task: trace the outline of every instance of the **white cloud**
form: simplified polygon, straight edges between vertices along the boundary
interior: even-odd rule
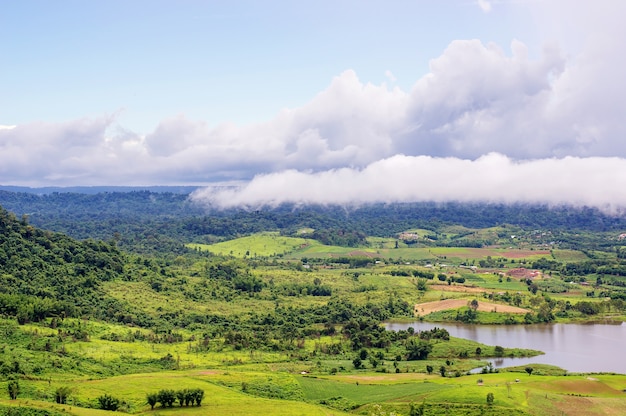
[[[257,176],[249,183],[239,188],[226,190],[210,188],[197,191],[192,198],[218,208],[276,206],[283,203],[302,204],[331,204],[348,205],[385,202],[420,202],[424,201],[447,202],[539,203],[555,205],[592,206],[611,213],[622,212],[626,206],[626,195],[614,191],[626,187],[626,158],[583,158],[571,157],[524,161],[518,162],[499,154],[492,153],[475,160],[398,155],[375,162],[362,169],[342,168],[313,173],[291,170]]]
[[[253,180],[240,191],[210,196],[219,204],[275,204],[283,201],[333,203],[366,202],[376,200],[453,200],[508,202],[516,201],[587,204],[612,208],[626,204],[614,190],[623,187],[626,155],[626,130],[622,114],[626,104],[626,59],[621,54],[626,33],[621,21],[626,5],[603,2],[573,7],[571,1],[529,2],[538,17],[539,27],[552,29],[559,39],[574,33],[582,39],[577,49],[548,42],[539,55],[517,39],[507,48],[474,40],[456,40],[430,62],[429,73],[417,79],[410,91],[360,81],[355,71],[347,70],[335,77],[326,88],[301,107],[284,110],[267,122],[243,126],[224,124],[215,127],[180,115],[164,120],[145,138],[116,126],[115,117],[76,120],[63,123],[36,123],[0,127],[0,177],[4,183],[43,185],[207,183],[228,180]],[[491,7],[491,2],[480,2],[481,7]],[[385,77],[396,80],[388,70]]]
[[[385,76],[390,82],[394,83],[398,80],[397,79],[394,75],[390,70],[386,70],[385,72]]]
[[[483,12],[487,13],[491,11],[492,9],[492,7],[490,1],[486,0],[477,0],[477,3]]]

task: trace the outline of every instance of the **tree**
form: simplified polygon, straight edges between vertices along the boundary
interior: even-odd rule
[[[201,406],[201,403],[203,399],[205,392],[204,394],[204,390],[199,389],[195,389],[191,391],[193,391],[194,395],[195,402],[197,406]]]
[[[492,406],[494,402],[494,397],[493,393],[489,392],[486,397],[487,404],[490,406]]]
[[[361,368],[362,364],[362,360],[358,357],[356,357],[353,361],[353,365],[355,369],[357,369]]]
[[[55,394],[55,399],[56,403],[61,404],[66,404],[68,396],[70,395],[71,391],[70,387],[65,386],[64,387],[60,387],[56,389]]]
[[[528,374],[530,376],[532,373],[534,369],[531,367],[526,367],[525,370]]]
[[[428,356],[432,350],[432,345],[428,341],[417,339],[413,337],[408,340],[406,344],[406,348],[408,353],[407,360],[425,360]]]
[[[14,400],[18,397],[20,390],[19,382],[16,380],[10,380],[7,386],[9,396],[11,400]]]
[[[147,395],[147,403],[151,406],[151,410],[153,410],[155,405],[158,403],[158,395],[155,393],[151,393]]]
[[[193,404],[195,400],[195,395],[194,390],[189,389],[185,389],[185,406],[193,405]],[[246,392],[247,386],[246,388],[247,384],[243,383],[242,384],[242,390]]]
[[[186,389],[182,390],[178,390],[176,393],[176,397],[179,402],[179,405],[182,407],[184,404],[187,393]]]
[[[163,407],[172,407],[176,399],[175,393],[173,390],[163,389],[165,390],[160,390],[157,395],[157,399],[159,403],[161,403],[162,408]]]
[[[119,399],[116,398],[107,394],[98,397],[98,402],[101,410],[106,410],[114,411],[118,410],[120,402]]]
[[[424,416],[424,411],[425,403],[423,402],[419,405],[415,405],[415,404],[411,402],[410,405],[409,416]]]
[[[446,367],[442,365],[441,367],[440,365],[439,371],[442,377],[445,377],[446,375]]]
[[[495,346],[494,349],[494,355],[497,357],[502,357],[504,354],[504,348],[500,346]]]
[[[433,370],[434,370],[432,366],[431,365],[427,365],[426,368],[426,370],[429,375],[432,374]]]
[[[479,305],[478,301],[475,299],[473,299],[470,303],[470,308],[475,311],[478,309]]]

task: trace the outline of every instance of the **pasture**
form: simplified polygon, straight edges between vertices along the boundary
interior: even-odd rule
[[[313,240],[297,237],[290,237],[282,236],[277,232],[264,232],[251,235],[210,245],[193,243],[187,244],[188,248],[204,251],[208,251],[214,254],[226,256],[232,256],[240,258],[270,257],[289,253],[306,246],[320,244]]]

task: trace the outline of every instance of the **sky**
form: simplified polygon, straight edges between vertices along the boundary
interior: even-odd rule
[[[193,196],[216,207],[276,205],[282,203],[355,204],[373,202],[447,201],[562,204],[594,206],[615,214],[626,210],[626,112],[626,27],[620,20],[626,13],[626,2],[619,0],[574,1],[564,0],[409,0],[227,1],[194,0],[20,1],[0,0],[0,184],[25,186],[182,185],[237,184],[237,189],[206,188]]]

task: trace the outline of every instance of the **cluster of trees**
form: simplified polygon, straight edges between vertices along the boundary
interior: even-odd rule
[[[581,262],[572,262],[564,264],[557,261],[544,258],[536,260],[531,264],[532,268],[547,271],[554,271],[566,276],[582,276],[591,274],[621,276],[626,276],[626,262],[618,256],[617,260],[603,259],[593,259]]]
[[[419,338],[425,340],[438,339],[446,341],[450,339],[449,333],[446,329],[442,328],[435,327],[434,329],[421,331],[418,334]]]
[[[472,235],[458,235],[454,241],[437,241],[438,230],[442,225],[453,223],[472,228],[492,227],[505,223],[532,229],[604,231],[626,229],[626,218],[606,215],[596,209],[518,205],[447,203],[373,204],[347,210],[343,207],[314,206],[298,207],[287,204],[271,209],[248,211],[240,209],[213,210],[207,215],[207,207],[192,202],[186,193],[170,192],[165,188],[160,192],[144,191],[122,192],[111,191],[92,194],[70,193],[53,193],[42,195],[22,192],[0,191],[0,205],[19,215],[29,214],[32,223],[40,227],[64,233],[79,239],[96,239],[115,242],[122,248],[141,253],[179,253],[188,252],[181,243],[190,241],[209,242],[207,236],[226,238],[268,230],[279,230],[289,235],[306,226],[318,230],[314,237],[327,244],[352,246],[365,244],[364,235],[389,237],[411,228],[431,229],[432,235],[423,242],[435,245],[480,246],[491,242]],[[559,234],[559,240],[564,244],[576,245],[580,242],[574,234]]]
[[[150,393],[146,395],[147,402],[153,410],[157,403],[160,403],[161,407],[173,407],[174,403],[178,402],[180,406],[201,406],[201,404],[205,394],[204,390],[200,389],[184,389],[175,391],[168,389],[164,389],[154,393]]]
[[[308,263],[323,264],[327,265],[332,264],[345,264],[349,266],[349,268],[364,268],[369,266],[373,264],[378,259],[369,257],[361,256],[353,256],[349,257],[334,257],[328,258],[310,259],[306,259]]]
[[[342,246],[347,247],[358,247],[367,244],[366,238],[367,236],[364,232],[347,229],[335,229],[332,228],[328,229],[319,229],[310,234],[306,234],[305,236],[316,240],[326,245]]]
[[[302,295],[319,296],[332,296],[332,287],[320,283],[322,282],[315,282],[306,284],[304,283],[297,283],[288,283],[272,288],[273,293],[289,296],[298,296]]]
[[[42,320],[54,316],[59,317],[78,316],[86,312],[95,312],[102,300],[101,294],[98,289],[101,282],[122,277],[126,259],[124,254],[111,244],[90,240],[80,242],[60,234],[41,230],[30,226],[25,218],[18,220],[15,216],[0,208],[0,313],[10,316],[15,316],[23,323]]]

